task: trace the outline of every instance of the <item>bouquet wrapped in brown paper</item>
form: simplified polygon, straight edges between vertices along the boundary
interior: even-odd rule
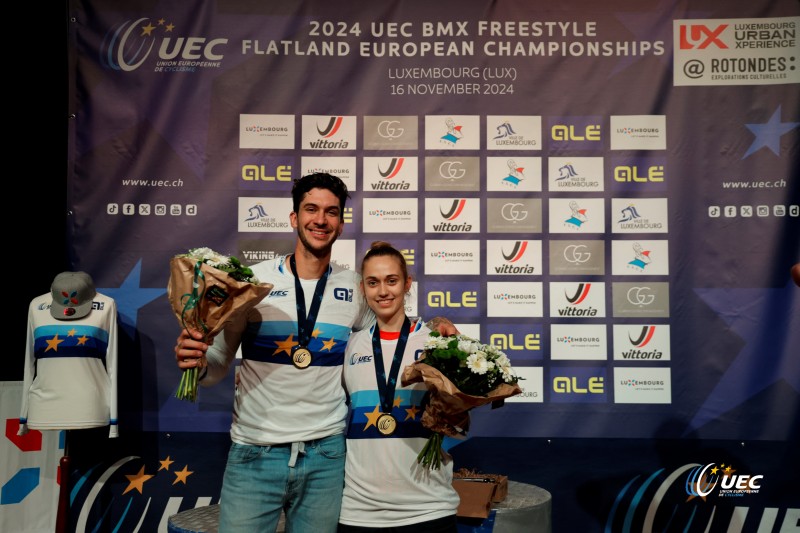
[[[506,355],[495,347],[463,335],[441,337],[438,332],[433,332],[425,345],[425,351],[422,358],[404,369],[402,376],[403,385],[418,382],[425,382],[431,396],[421,418],[422,425],[434,432],[417,458],[419,463],[432,469],[438,469],[441,464],[441,447],[444,436],[464,436],[469,428],[470,410],[489,403],[499,407],[504,399],[522,392],[518,384],[520,378],[516,376]]]
[[[208,342],[223,329],[225,325],[248,311],[269,293],[273,286],[267,283],[260,283],[250,268],[243,265],[236,257],[221,255],[208,248],[194,248],[186,254],[177,255],[170,260],[170,277],[167,288],[167,294],[172,308],[182,327],[204,332],[204,342]],[[197,396],[198,368],[185,369],[175,397],[195,402]]]

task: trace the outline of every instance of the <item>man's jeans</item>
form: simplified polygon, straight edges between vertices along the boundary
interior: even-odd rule
[[[251,533],[274,532],[280,519],[281,510],[286,512],[286,533],[316,533],[335,532],[341,507],[346,449],[344,434],[339,434],[318,440],[274,446],[251,446],[232,443],[227,462],[220,499],[220,533]]]

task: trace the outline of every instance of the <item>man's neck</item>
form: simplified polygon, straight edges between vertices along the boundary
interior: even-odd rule
[[[328,268],[330,263],[330,253],[322,257],[319,257],[309,252],[303,245],[299,243],[294,252],[295,264],[299,278],[304,279],[320,279]]]

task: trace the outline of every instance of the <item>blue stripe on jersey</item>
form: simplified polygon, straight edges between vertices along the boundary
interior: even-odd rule
[[[58,333],[61,337],[72,336],[80,337],[85,335],[99,340],[104,343],[108,344],[108,332],[98,327],[86,325],[73,325],[66,323],[55,325],[45,325],[35,328],[34,333],[35,338],[42,336],[53,336]]]
[[[296,321],[267,321],[249,323],[242,337],[242,358],[250,360],[282,364],[292,364],[290,356],[291,348],[299,343],[296,332],[287,336],[286,331],[298,331]],[[311,339],[308,347],[312,354],[312,366],[341,366],[351,328],[342,326],[330,324],[316,324],[314,330],[315,334]]]
[[[379,393],[376,388],[375,390],[366,390],[354,392],[350,396],[350,403],[353,408],[367,407],[371,410],[376,405],[380,405]],[[395,398],[400,397],[402,405],[421,405],[423,398],[427,393],[427,390],[421,389],[412,389],[410,390],[397,390],[395,393]]]
[[[96,358],[104,361],[108,346],[108,332],[98,327],[83,325],[48,325],[39,327],[34,330],[34,342],[33,351],[35,359],[65,357],[77,357]]]
[[[420,424],[423,408],[416,404],[403,404],[393,407],[392,414],[397,422],[396,430],[392,435],[387,436],[380,433],[375,425],[369,423],[368,415],[373,416],[376,408],[380,409],[377,403],[369,407],[351,408],[346,438],[351,439],[380,438],[404,438],[413,437],[428,438],[432,432]]]

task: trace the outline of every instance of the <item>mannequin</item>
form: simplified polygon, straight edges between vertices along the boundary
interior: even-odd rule
[[[91,276],[84,272],[62,272],[54,278],[50,292],[34,298],[29,305],[22,405],[18,435],[24,435],[30,428],[39,430],[82,429],[109,426],[109,438],[118,437],[117,412],[117,311],[114,299],[97,292]]]

